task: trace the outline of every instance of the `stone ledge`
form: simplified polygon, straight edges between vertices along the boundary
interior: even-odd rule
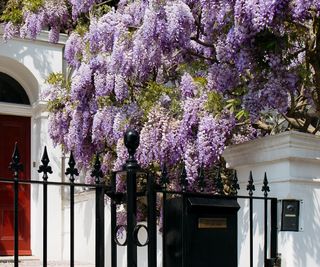
[[[314,135],[293,131],[287,132],[272,136],[268,136],[240,144],[227,147],[223,155],[231,168],[235,168],[238,166],[249,165],[282,160],[295,160],[314,161],[320,163],[320,138]]]
[[[14,37],[13,40],[18,40],[26,42],[29,41],[34,41],[43,42],[47,43],[51,45],[62,45],[64,46],[68,38],[68,35],[63,33],[60,33],[59,36],[59,41],[55,44],[49,42],[49,31],[45,30],[42,30],[39,34],[34,40],[29,38],[24,38]],[[4,26],[3,23],[0,23],[0,38],[3,39],[4,30]]]

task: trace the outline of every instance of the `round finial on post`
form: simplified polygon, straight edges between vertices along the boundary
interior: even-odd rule
[[[125,132],[124,137],[124,143],[126,147],[128,150],[129,155],[129,159],[127,160],[125,166],[124,164],[124,169],[135,169],[140,167],[134,157],[134,155],[138,147],[140,142],[140,138],[139,133],[135,130],[129,129]]]
[[[134,159],[134,155],[138,147],[140,142],[140,138],[139,133],[135,130],[130,129],[126,131],[124,135],[124,143],[128,150],[128,151],[130,158],[130,159]]]

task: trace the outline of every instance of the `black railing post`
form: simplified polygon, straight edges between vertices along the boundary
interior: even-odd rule
[[[18,149],[17,143],[15,143],[14,152],[13,150],[12,160],[9,167],[13,172],[14,186],[14,267],[18,267],[19,263],[19,220],[18,216],[19,212],[19,172],[23,170],[23,166],[20,162],[20,155]]]
[[[265,196],[264,203],[264,263],[265,267],[267,267],[267,262],[268,238],[268,201],[267,196],[268,198],[268,192],[270,192],[270,187],[269,189],[268,182],[266,173],[265,171],[264,177],[262,189],[261,191],[264,192],[264,198]]]
[[[66,171],[65,174],[70,176],[69,181],[70,179],[70,267],[74,267],[74,193],[75,185],[74,187],[75,176],[78,176],[79,174],[78,170],[75,167],[76,164],[73,155],[73,153],[71,152],[68,164],[69,166]]]
[[[234,170],[233,175],[231,182],[231,188],[232,194],[233,196],[237,196],[238,192],[238,191],[240,188],[238,181],[237,172],[238,171]]]
[[[134,239],[134,231],[136,224],[136,213],[137,207],[136,203],[137,197],[137,184],[136,186],[137,173],[139,166],[137,162],[134,157],[135,152],[139,145],[139,135],[137,131],[133,130],[127,130],[124,136],[124,142],[129,154],[129,158],[124,166],[124,168],[127,174],[127,197],[126,201],[127,207],[127,266],[133,267],[137,267],[137,245]]]
[[[47,267],[47,189],[48,183],[47,185],[48,177],[48,173],[52,174],[52,168],[48,165],[50,161],[47,153],[47,149],[45,145],[43,156],[41,160],[42,164],[42,165],[39,166],[38,173],[43,173],[43,224],[43,267]]]
[[[157,228],[156,207],[156,197],[155,184],[154,177],[152,174],[148,174],[147,180],[148,204],[148,267],[156,267],[157,265],[157,241],[156,243],[157,235]]]
[[[15,178],[14,176],[14,266],[17,267],[18,265],[19,259],[18,261],[19,255],[19,220],[18,216],[19,212],[19,208],[18,204],[19,200],[18,201],[19,195],[19,179],[17,175]]]
[[[162,257],[162,263],[163,267],[166,267],[166,254],[165,250],[166,242],[166,219],[165,221],[166,215],[166,210],[167,192],[166,194],[167,187],[169,183],[168,173],[167,168],[165,164],[163,164],[161,168],[161,174],[160,185],[163,191],[162,210],[162,233],[163,231],[162,238],[162,252],[163,250]]]
[[[112,236],[111,243],[111,267],[117,267],[117,243],[115,242],[117,233],[116,232],[117,222],[116,205],[116,200],[111,198],[111,238]],[[112,194],[115,194],[116,192],[116,173],[114,172],[112,172],[111,181],[111,188]]]
[[[104,192],[103,181],[101,181],[101,178],[103,178],[103,174],[101,170],[101,163],[99,159],[99,154],[96,154],[95,162],[94,164],[94,168],[91,174],[92,177],[95,177],[96,188],[96,203],[95,201],[96,209],[96,236],[95,259],[95,266],[98,267],[103,267],[104,265],[104,261],[105,257],[104,252]]]
[[[137,267],[137,247],[134,239],[133,238],[133,234],[136,224],[136,172],[133,170],[127,169],[127,266]]]
[[[272,199],[271,200],[271,231],[270,250],[270,257],[274,259],[276,259],[278,255],[277,256],[278,250],[278,246],[277,248],[278,242],[278,237],[277,218],[277,200],[278,199],[274,198]]]
[[[250,172],[249,180],[248,182],[247,189],[249,192],[249,211],[250,229],[250,267],[253,267],[253,200],[252,195],[253,197],[253,191],[255,191],[255,187],[253,183],[253,178],[251,170]]]

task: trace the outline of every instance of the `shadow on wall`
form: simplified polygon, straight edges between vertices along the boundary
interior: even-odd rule
[[[293,250],[297,256],[293,258],[294,266],[319,266],[320,262],[320,186],[308,185],[306,194],[311,197],[304,200],[303,209],[304,209],[300,215],[303,222],[303,228],[304,228],[302,232],[293,233],[294,239],[293,246]]]
[[[25,89],[29,97],[31,104],[37,101],[39,96],[38,87],[42,85],[50,73],[55,72],[63,72],[63,46],[60,44],[52,44],[48,42],[37,42],[19,39],[4,42],[0,40],[0,70],[17,80]]]
[[[300,223],[302,220],[303,231],[297,232],[290,232],[282,231],[278,232],[278,252],[282,254],[282,267],[319,267],[320,259],[320,187],[313,184],[307,185],[303,184],[303,193],[301,198],[304,202],[301,208],[300,215]],[[238,214],[238,258],[239,267],[245,267],[250,266],[250,236],[249,213],[249,200],[238,200],[241,207]],[[253,248],[254,262],[253,266],[258,267],[263,266],[264,259],[264,215],[263,200],[261,201],[254,201],[253,208],[253,240],[254,244]],[[270,238],[268,238],[268,258],[269,257]],[[281,215],[281,207],[278,206],[278,214]],[[270,220],[268,223],[268,235],[270,232]],[[268,213],[270,217],[270,204],[268,204]],[[296,187],[301,188],[301,185],[291,185]],[[282,218],[278,218],[279,223]]]
[[[48,42],[36,42],[31,40],[25,39],[16,39],[14,40],[10,40],[6,42],[0,42],[0,55],[2,54],[7,57],[11,55],[11,58],[19,62],[24,64],[28,68],[33,67],[37,71],[40,78],[45,79],[49,73],[54,72],[52,66],[58,58],[53,58],[57,55],[54,52],[63,51],[61,45],[57,44],[52,44]],[[62,52],[61,53],[61,57],[63,56]]]
[[[238,267],[245,267],[250,266],[250,219],[249,200],[245,199],[238,199],[239,204],[241,208],[238,213]],[[253,235],[253,266],[259,267],[264,265],[264,200],[253,200],[253,223],[252,227]],[[240,195],[246,195],[245,193]]]

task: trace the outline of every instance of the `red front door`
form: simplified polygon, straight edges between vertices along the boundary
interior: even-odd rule
[[[21,159],[24,169],[20,176],[21,181],[30,179],[30,118],[14,116],[0,115],[0,178],[12,178],[12,172],[8,169],[9,163],[10,163],[15,142],[17,141]],[[14,216],[13,201],[14,197],[13,192],[13,184],[9,183],[0,183],[0,255],[14,255],[14,231],[13,214]],[[30,244],[30,185],[19,185],[19,255],[31,255]]]

